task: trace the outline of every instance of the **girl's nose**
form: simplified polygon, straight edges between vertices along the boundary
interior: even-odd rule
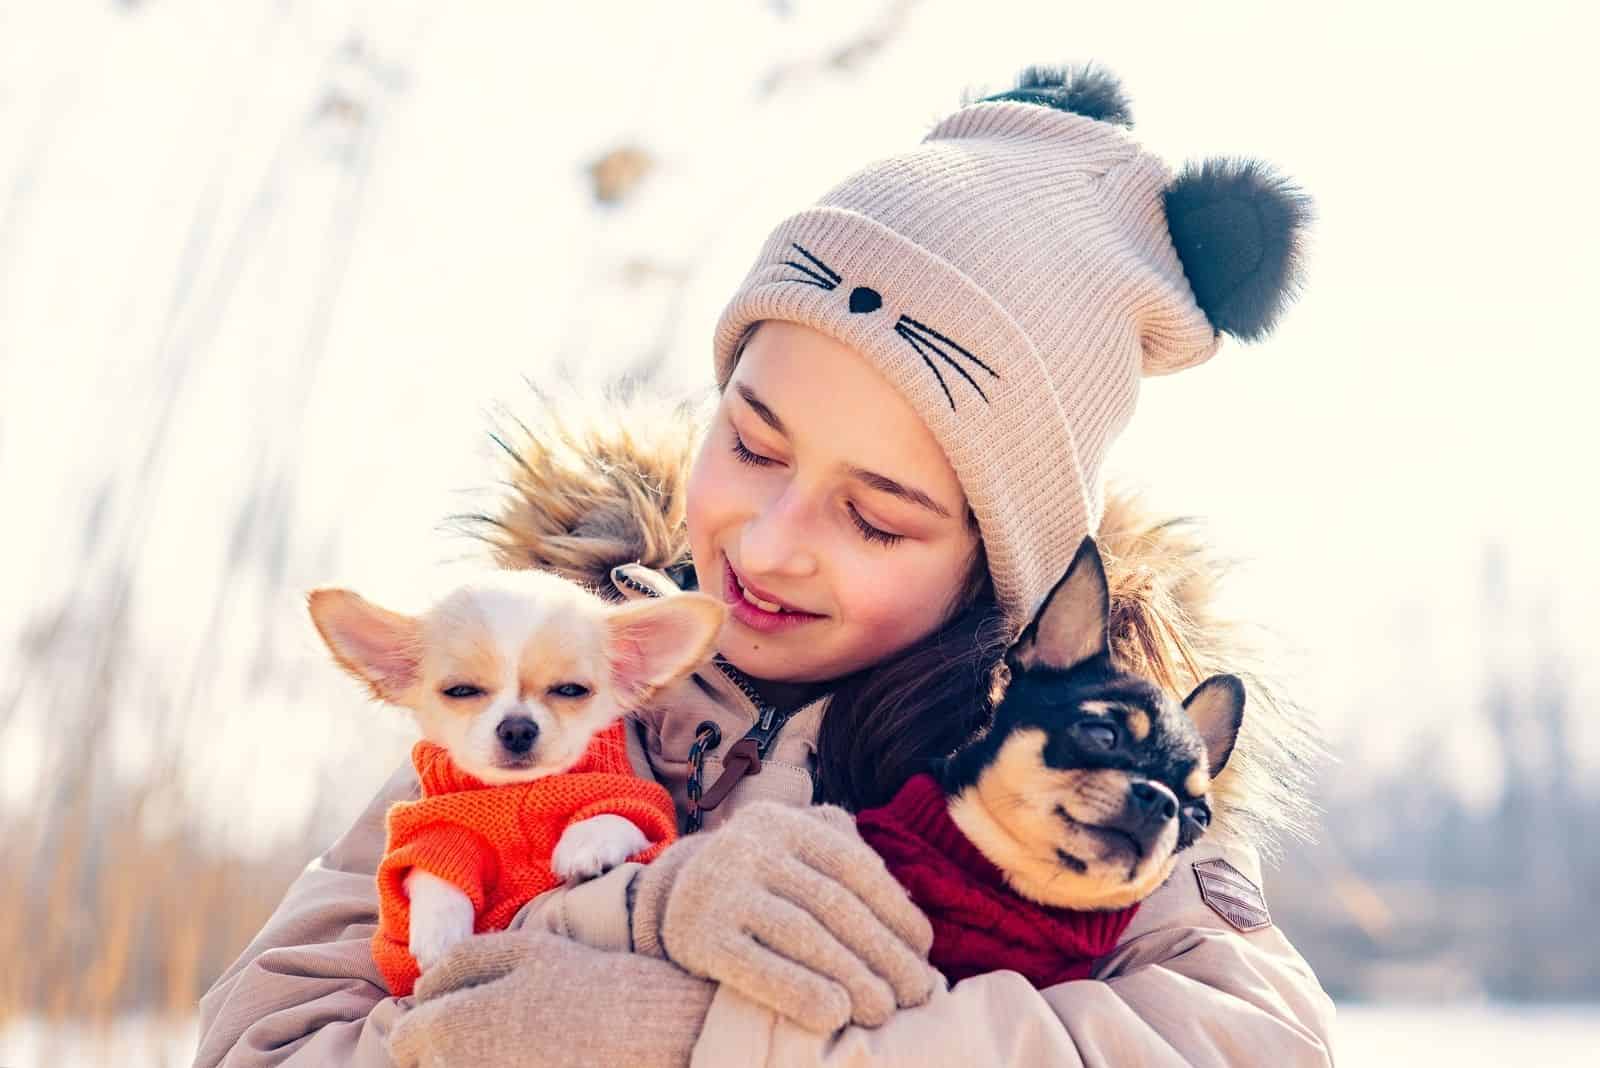
[[[740,547],[740,566],[753,578],[761,574],[779,574],[790,577],[804,577],[817,571],[817,561],[810,547],[812,540],[806,533],[807,504],[798,493],[786,491],[768,502],[767,507],[749,519],[741,530]]]

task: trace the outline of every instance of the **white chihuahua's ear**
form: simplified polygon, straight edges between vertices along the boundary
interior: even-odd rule
[[[635,707],[661,688],[683,676],[710,656],[727,613],[723,603],[705,594],[688,592],[660,598],[636,601],[610,611],[607,618],[609,656],[613,682],[625,707]]]
[[[349,590],[325,588],[311,591],[307,599],[313,622],[338,663],[348,672],[365,683],[378,699],[396,703],[421,677],[422,638],[420,621],[416,618],[381,608]]]

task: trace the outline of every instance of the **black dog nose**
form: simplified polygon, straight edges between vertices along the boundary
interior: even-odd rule
[[[1133,807],[1142,814],[1144,819],[1151,822],[1165,822],[1175,817],[1177,813],[1177,801],[1170,792],[1157,785],[1147,782],[1133,783],[1130,789],[1131,799]]]
[[[538,725],[529,717],[515,717],[502,720],[496,729],[496,734],[505,749],[511,753],[519,755],[525,754],[533,747],[539,732]]]

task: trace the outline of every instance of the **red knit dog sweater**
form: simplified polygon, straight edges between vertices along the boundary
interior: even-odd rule
[[[1039,988],[1090,976],[1094,962],[1114,949],[1139,905],[1111,911],[1083,911],[1050,907],[1027,900],[1007,887],[1002,873],[971,842],[949,816],[948,799],[932,775],[914,776],[886,806],[858,813],[857,828],[931,921],[935,937],[929,959],[952,984],[970,976],[1001,970],[1017,971]]]
[[[551,857],[563,831],[573,823],[601,814],[617,814],[635,823],[652,845],[629,859],[648,863],[676,837],[675,811],[669,795],[660,784],[636,777],[627,761],[622,721],[596,736],[578,763],[566,772],[523,783],[491,786],[458,769],[441,746],[420,740],[411,752],[424,794],[420,800],[393,804],[387,815],[387,846],[378,870],[379,926],[371,941],[374,960],[394,995],[409,995],[420,972],[409,950],[410,908],[403,881],[416,867],[461,888],[473,903],[476,933],[504,929],[525,903],[561,882],[550,870]]]

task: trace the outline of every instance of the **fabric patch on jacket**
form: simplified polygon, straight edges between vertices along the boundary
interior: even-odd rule
[[[1201,896],[1208,906],[1226,921],[1229,925],[1242,932],[1252,932],[1268,927],[1272,922],[1262,891],[1245,875],[1227,861],[1219,858],[1193,864]]]

